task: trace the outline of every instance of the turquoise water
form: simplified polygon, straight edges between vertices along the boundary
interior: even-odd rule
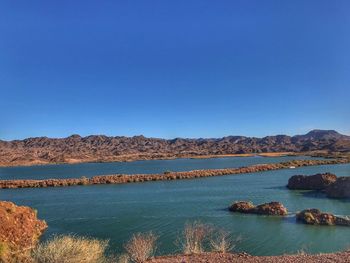
[[[350,215],[350,201],[329,199],[320,194],[300,191],[289,191],[285,187],[289,177],[295,174],[312,174],[320,172],[333,172],[340,176],[350,176],[350,164],[339,165],[317,166],[256,173],[188,180],[151,182],[119,185],[81,186],[60,188],[24,189],[12,189],[0,190],[0,199],[13,201],[18,204],[31,206],[37,209],[40,217],[46,220],[49,226],[44,238],[60,233],[70,233],[108,239],[114,251],[121,252],[123,243],[134,233],[152,230],[160,236],[158,254],[166,254],[180,252],[174,243],[186,222],[197,220],[214,224],[242,237],[242,241],[238,245],[238,249],[256,255],[272,255],[295,252],[301,248],[312,253],[337,251],[350,247],[350,227],[325,227],[296,224],[293,215],[285,218],[238,214],[227,211],[228,204],[236,200],[250,200],[257,204],[270,201],[281,201],[292,213],[305,208],[318,208],[340,215]],[[229,162],[233,165],[245,166],[240,161],[266,163],[268,159],[262,158],[243,159],[239,158],[228,158],[233,160],[212,159],[208,160],[184,160],[142,162],[145,166],[145,172],[150,172],[154,169],[169,170],[178,170],[196,167],[207,168],[208,162],[211,168],[220,168],[223,162]],[[65,166],[52,166],[58,170],[62,167],[66,171],[71,167],[70,175],[75,174],[77,165]],[[127,163],[131,172],[141,169],[139,161],[136,168],[132,168],[134,163]],[[94,164],[94,170],[98,167],[113,164]],[[22,171],[30,170],[34,167],[24,167]],[[274,158],[274,161],[278,162],[285,158]],[[152,162],[158,164],[152,169]],[[24,175],[12,173],[15,177]],[[26,176],[30,176],[30,172],[26,171]],[[183,166],[177,167],[180,162]]]
[[[83,176],[90,177],[96,175],[101,175],[121,173],[127,174],[144,173],[162,173],[165,171],[186,171],[198,169],[230,168],[265,163],[272,163],[286,161],[296,159],[318,159],[315,158],[299,156],[295,157],[286,156],[277,158],[263,157],[255,156],[257,157],[238,157],[203,159],[186,159],[164,160],[137,161],[133,162],[96,163],[71,164],[53,165],[46,165],[26,167],[0,167],[0,180],[5,179],[37,179],[60,178],[75,178]]]

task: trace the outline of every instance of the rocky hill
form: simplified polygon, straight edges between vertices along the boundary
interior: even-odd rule
[[[40,137],[9,141],[0,141],[0,165],[4,166],[56,163],[93,162],[124,161],[146,159],[154,159],[184,157],[209,156],[252,153],[285,152],[292,152],[296,153],[317,151],[330,152],[350,152],[350,136],[340,134],[332,130],[314,130],[304,135],[289,136],[285,135],[268,136],[262,138],[239,136],[230,136],[221,138],[199,139],[190,139],[178,138],[170,140],[154,138],[147,138],[143,136],[125,137],[122,136],[110,137],[102,135],[94,135],[83,137],[77,135],[73,135],[66,138],[54,138]]]

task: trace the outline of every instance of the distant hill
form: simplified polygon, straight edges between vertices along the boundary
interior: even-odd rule
[[[178,138],[170,140],[154,138],[147,138],[143,136],[126,137],[120,136],[114,137],[110,137],[102,135],[94,135],[83,137],[77,135],[73,135],[66,138],[54,138],[40,137],[9,141],[0,141],[0,165],[22,165],[56,163],[95,162],[120,161],[169,158],[236,154],[255,153],[282,152],[293,152],[297,153],[315,151],[340,152],[350,152],[350,136],[343,135],[333,130],[313,130],[304,135],[289,136],[285,135],[268,136],[261,138],[238,136],[230,136],[221,138],[199,139],[192,139]]]

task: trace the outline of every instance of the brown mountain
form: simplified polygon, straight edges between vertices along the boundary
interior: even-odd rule
[[[178,138],[169,140],[154,138],[147,138],[143,136],[125,137],[110,137],[102,135],[94,135],[83,137],[77,135],[73,135],[66,138],[54,138],[40,137],[9,141],[0,141],[0,165],[22,165],[56,163],[91,162],[124,161],[133,160],[185,157],[206,156],[251,153],[286,152],[293,152],[297,153],[314,151],[333,152],[350,152],[350,136],[340,134],[332,130],[314,130],[304,135],[289,136],[285,135],[269,136],[261,138],[238,136],[230,136],[221,138],[199,139],[190,139]]]

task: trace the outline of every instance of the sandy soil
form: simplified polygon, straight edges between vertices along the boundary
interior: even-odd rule
[[[296,263],[315,262],[319,263],[350,262],[350,251],[345,252],[328,254],[308,255],[299,254],[301,255],[293,255],[271,256],[251,256],[245,253],[234,254],[228,253],[206,253],[198,255],[185,255],[168,256],[158,257],[149,261],[149,262],[154,263],[217,263],[215,262],[226,263],[242,262],[253,263],[265,263],[270,262],[275,263]]]

